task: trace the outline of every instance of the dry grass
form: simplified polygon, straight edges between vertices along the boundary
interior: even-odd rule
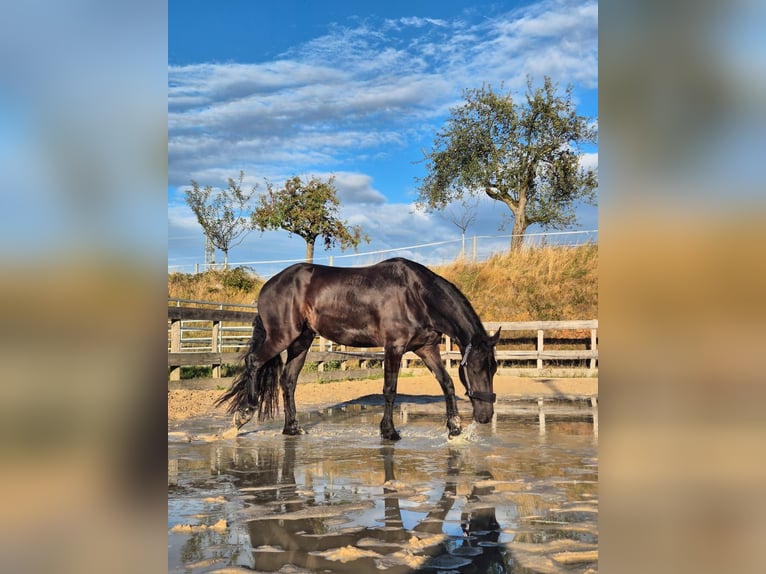
[[[433,268],[438,273],[455,284],[466,296],[484,321],[578,320],[596,318],[598,314],[598,245],[586,245],[578,247],[563,247],[551,246],[528,248],[512,253],[496,254],[485,262],[477,263],[459,261]]]
[[[168,274],[168,297],[175,298],[231,303],[253,304],[257,301],[257,297],[264,280],[246,269],[240,267],[227,270],[210,270],[197,274],[172,273]]]
[[[526,248],[514,253],[496,254],[485,262],[473,263],[464,260],[431,268],[436,272],[457,285],[471,302],[483,321],[576,320],[598,318],[598,245],[586,245],[578,247],[561,247],[551,246]],[[228,271],[209,271],[195,275],[191,274],[173,273],[168,275],[168,292],[170,297],[221,302],[254,304],[264,280],[245,269],[236,268]]]

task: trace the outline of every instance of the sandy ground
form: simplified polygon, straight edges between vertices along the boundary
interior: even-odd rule
[[[545,397],[590,397],[598,395],[598,378],[539,378],[496,375],[494,382],[494,389],[500,399],[514,399]],[[296,392],[296,406],[299,411],[326,407],[342,403],[370,395],[381,395],[383,383],[382,378],[371,380],[343,381],[320,383],[300,383]],[[213,402],[222,394],[222,390],[192,390],[181,389],[168,391],[168,421],[177,421],[198,416],[212,416],[225,415],[225,407],[214,408]],[[420,375],[408,377],[400,377],[398,384],[398,394],[405,395],[442,396],[441,389],[432,375]],[[221,380],[221,386],[228,387],[231,379]]]

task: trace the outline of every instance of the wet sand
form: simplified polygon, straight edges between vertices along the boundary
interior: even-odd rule
[[[568,398],[598,396],[598,377],[569,378],[523,377],[504,375],[496,375],[494,382],[494,389],[500,399]],[[383,381],[379,378],[368,380],[342,381],[319,383],[309,382],[299,384],[296,394],[296,405],[299,411],[326,407],[347,402],[370,395],[380,395],[382,391]],[[214,402],[222,393],[222,389],[202,390],[177,389],[168,391],[168,418],[171,422],[199,416],[217,416],[225,414],[225,407],[214,408]],[[431,374],[400,377],[398,384],[398,394],[403,395],[426,396],[442,396],[440,386]],[[228,389],[232,379],[222,379],[214,383]]]
[[[406,429],[404,440],[394,445],[380,440],[376,426],[382,407],[331,409],[305,417],[310,432],[300,437],[281,436],[280,421],[227,438],[215,432],[217,410],[169,424],[182,430],[169,433],[168,558],[169,572],[204,574],[254,572],[364,574],[413,572],[456,572],[465,566],[476,572],[512,571],[595,574],[598,566],[598,450],[594,416],[589,406],[570,407],[569,413],[552,412],[545,426],[525,416],[498,416],[496,426],[469,424],[459,439],[448,439],[443,425],[441,399],[426,402],[440,414],[414,413],[405,424],[402,412],[397,415]],[[302,408],[338,403],[340,391],[348,391],[348,402],[379,403],[380,380],[361,383],[306,384]],[[596,379],[564,381],[501,380],[496,387],[506,401],[553,392],[596,390]],[[410,404],[439,390],[435,382],[412,380],[401,388]],[[186,391],[197,398],[208,396],[207,406],[221,391]]]

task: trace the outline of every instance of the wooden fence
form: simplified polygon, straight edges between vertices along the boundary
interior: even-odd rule
[[[501,329],[501,338],[496,350],[499,372],[526,372],[541,373],[545,369],[575,369],[586,374],[595,374],[598,361],[598,320],[571,321],[489,322],[483,323],[489,334]],[[182,300],[174,300],[175,306],[168,305],[168,363],[170,380],[179,380],[181,376],[180,368],[186,366],[212,366],[212,378],[220,378],[222,365],[239,365],[249,342],[256,313],[252,310],[224,309],[224,304],[203,303],[209,307],[181,307]],[[307,356],[307,364],[315,364],[318,373],[332,367],[340,371],[339,377],[352,376],[351,369],[382,370],[383,350],[351,348],[317,337]],[[442,348],[442,357],[448,369],[457,368],[461,356],[456,344],[445,336]],[[410,352],[403,357],[402,367],[406,369],[422,366],[418,357]]]

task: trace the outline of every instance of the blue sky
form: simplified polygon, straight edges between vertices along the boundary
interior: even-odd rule
[[[417,178],[425,176],[425,165],[420,161],[454,106],[461,104],[463,90],[490,84],[523,98],[528,74],[536,84],[549,74],[562,88],[572,83],[579,114],[597,119],[597,3],[590,0],[480,3],[463,1],[364,2],[285,0],[279,2],[229,1],[221,3],[173,0],[169,1],[168,137],[168,269],[190,271],[203,260],[203,234],[183,197],[191,179],[217,187],[244,170],[248,187],[257,184],[259,193],[265,191],[264,177],[278,185],[291,175],[335,177],[345,219],[364,228],[372,242],[359,246],[359,253],[448,241],[433,247],[389,253],[426,259],[451,260],[459,249],[460,231],[445,213],[416,213]],[[230,252],[230,262],[248,264],[260,274],[269,275],[305,254],[305,242],[280,231],[251,234]],[[467,229],[468,236],[502,236],[511,232],[498,230],[508,209],[485,199],[478,204],[476,221]],[[314,260],[321,263],[334,254],[336,264],[361,264],[380,259],[381,255],[339,258],[341,251],[317,249]],[[578,229],[597,229],[597,208],[583,206]],[[582,161],[597,166],[597,147],[592,146]],[[488,248],[489,238],[479,242]]]

